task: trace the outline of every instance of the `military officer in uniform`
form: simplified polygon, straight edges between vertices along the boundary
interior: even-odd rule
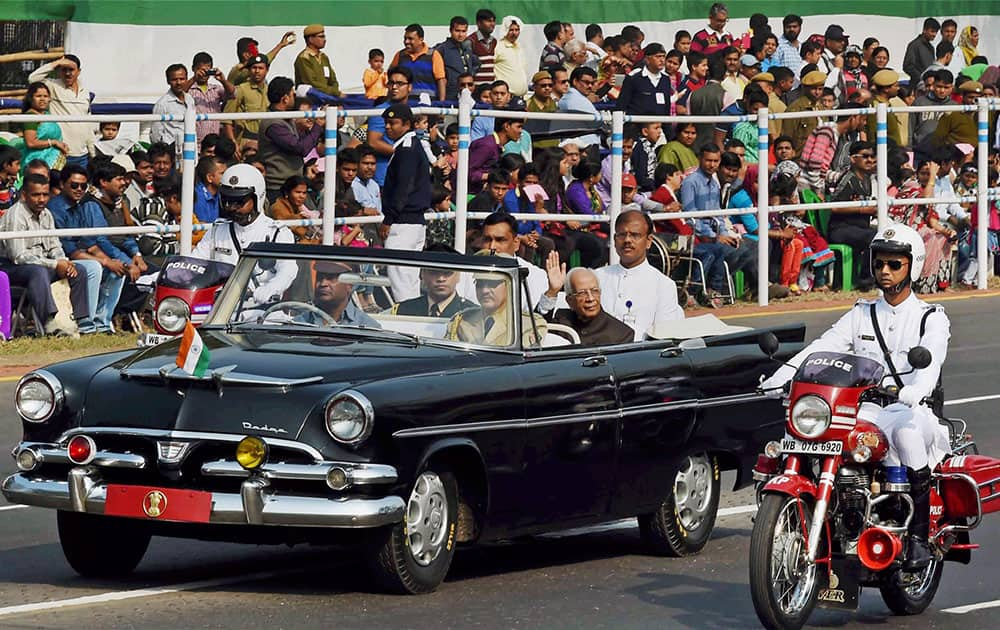
[[[827,75],[820,71],[816,70],[806,74],[801,81],[803,94],[789,105],[786,112],[818,111],[822,110],[821,98]],[[817,127],[820,119],[818,117],[787,119],[782,122],[782,134],[791,137],[796,155],[800,154],[812,131]]]
[[[447,339],[492,346],[511,346],[514,342],[514,324],[508,303],[510,291],[508,279],[500,274],[484,272],[475,274],[476,295],[480,305],[462,311],[454,316],[449,322],[446,334]],[[521,312],[522,343],[525,348],[538,347],[546,332],[546,322],[541,316]]]

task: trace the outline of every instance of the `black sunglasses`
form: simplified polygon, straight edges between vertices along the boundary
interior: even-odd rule
[[[872,262],[876,270],[880,270],[887,265],[889,269],[893,271],[899,271],[903,266],[903,261],[899,260],[890,260],[876,259]]]
[[[88,185],[86,182],[81,183],[79,182],[68,182],[68,186],[72,189],[78,190],[82,189],[86,189]]]

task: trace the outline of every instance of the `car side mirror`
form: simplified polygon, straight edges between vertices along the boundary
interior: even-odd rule
[[[917,370],[926,368],[931,364],[932,356],[930,352],[927,348],[918,345],[908,350],[907,359],[911,367]]]
[[[763,353],[770,358],[773,358],[777,353],[780,347],[780,343],[776,335],[771,332],[760,333],[757,339],[758,345]]]

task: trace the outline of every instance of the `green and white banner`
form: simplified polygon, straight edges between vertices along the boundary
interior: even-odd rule
[[[269,50],[287,30],[296,32],[298,41],[278,54],[269,76],[293,76],[292,65],[303,44],[301,33],[304,24],[323,23],[327,31],[327,53],[335,66],[341,85],[348,91],[359,91],[369,48],[381,48],[389,59],[402,46],[403,26],[415,22],[424,26],[427,44],[434,45],[447,37],[447,25],[452,15],[464,15],[472,22],[477,8],[490,7],[501,21],[505,15],[516,15],[527,25],[520,38],[533,72],[544,41],[542,25],[554,18],[573,23],[580,40],[588,23],[599,23],[606,35],[617,34],[625,24],[636,24],[646,33],[646,42],[659,41],[669,48],[677,29],[698,30],[706,26],[709,1],[677,0],[505,0],[499,1],[343,0],[0,0],[0,17],[5,20],[38,19],[68,20],[66,49],[82,58],[82,82],[103,101],[151,101],[167,90],[163,72],[170,63],[190,65],[193,54],[206,50],[224,72],[236,63],[235,42],[244,35],[257,39],[263,52]],[[748,30],[748,15],[759,11],[768,15],[773,29],[780,34],[782,15],[796,13],[804,17],[803,36],[823,32],[830,22],[842,25],[855,44],[872,35],[891,51],[890,67],[900,68],[906,44],[919,33],[924,17],[954,18],[961,29],[969,24],[981,30],[980,51],[995,63],[1000,61],[1000,39],[992,36],[1000,26],[1000,0],[841,0],[827,3],[801,0],[737,0],[726,3],[730,11],[729,31],[738,35]]]

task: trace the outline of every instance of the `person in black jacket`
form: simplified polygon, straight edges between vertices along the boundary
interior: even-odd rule
[[[460,279],[460,273],[454,270],[426,268],[419,271],[423,286],[426,292],[421,296],[393,305],[390,312],[394,315],[398,315],[449,318],[466,309],[477,306],[474,302],[464,299],[458,294],[456,289]]]
[[[666,62],[666,51],[660,43],[651,43],[644,48],[645,65],[630,72],[624,80],[617,103],[617,109],[623,110],[626,114],[643,115],[670,115],[671,80],[664,70]]]
[[[424,247],[426,232],[424,213],[431,207],[431,190],[430,163],[422,144],[413,131],[414,114],[407,104],[397,103],[388,107],[382,114],[389,137],[399,138],[395,143],[392,157],[388,163],[382,196],[384,221],[381,229],[386,248],[419,252]],[[398,302],[419,296],[419,269],[394,265],[389,267],[388,274],[394,299]]]

